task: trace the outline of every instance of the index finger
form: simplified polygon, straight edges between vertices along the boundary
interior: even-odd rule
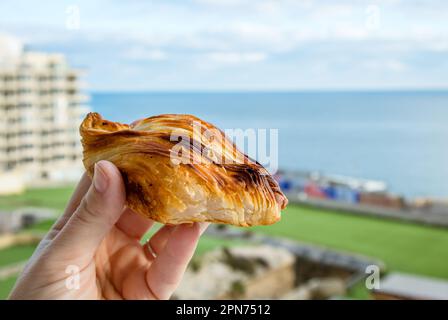
[[[148,287],[156,298],[164,300],[169,299],[179,284],[185,271],[187,266],[193,255],[200,237],[207,225],[202,225],[198,223],[190,225],[179,225],[171,232],[164,248],[156,258],[149,268],[146,275],[146,279]]]
[[[79,205],[82,199],[88,190],[91,184],[91,179],[85,172],[82,177],[70,199],[63,214],[56,222],[52,227],[46,238],[48,240],[52,240],[57,234],[65,225]]]

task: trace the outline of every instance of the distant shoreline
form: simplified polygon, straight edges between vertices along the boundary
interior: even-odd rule
[[[178,94],[309,94],[307,93],[314,94],[318,93],[327,94],[377,94],[392,94],[415,93],[423,94],[425,93],[434,94],[432,93],[448,94],[448,88],[418,88],[414,89],[410,88],[405,88],[403,89],[315,89],[267,90],[259,89],[261,90],[169,90],[171,89],[163,90],[150,90],[152,89],[144,90],[92,90],[87,93],[94,95],[100,94]]]

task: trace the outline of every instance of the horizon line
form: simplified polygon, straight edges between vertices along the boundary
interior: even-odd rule
[[[193,89],[143,89],[129,90],[125,89],[119,90],[114,89],[96,90],[86,90],[87,93],[92,94],[115,93],[139,94],[144,93],[173,93],[177,94],[200,93],[220,94],[231,93],[306,93],[388,93],[396,93],[400,92],[404,93],[419,92],[423,93],[426,92],[430,93],[433,92],[448,92],[448,87],[444,88],[373,88],[357,89],[358,88],[351,89],[320,89]]]

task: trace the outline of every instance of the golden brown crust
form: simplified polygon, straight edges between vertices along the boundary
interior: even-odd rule
[[[231,224],[241,226],[268,225],[277,222],[280,218],[280,211],[286,207],[287,200],[276,182],[262,166],[245,155],[214,126],[194,116],[169,114],[156,116],[144,119],[130,125],[107,121],[97,113],[89,113],[81,125],[80,131],[84,148],[84,164],[89,174],[93,174],[94,164],[100,160],[108,160],[114,163],[122,173],[127,193],[127,205],[136,212],[161,223],[172,224],[195,222],[210,222]],[[213,133],[212,139],[203,132],[207,130]]]

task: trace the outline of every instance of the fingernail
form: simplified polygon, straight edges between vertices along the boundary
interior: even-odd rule
[[[100,193],[101,193],[105,192],[108,186],[108,179],[101,166],[101,163],[97,163],[95,164],[94,173],[93,184],[96,190]]]

